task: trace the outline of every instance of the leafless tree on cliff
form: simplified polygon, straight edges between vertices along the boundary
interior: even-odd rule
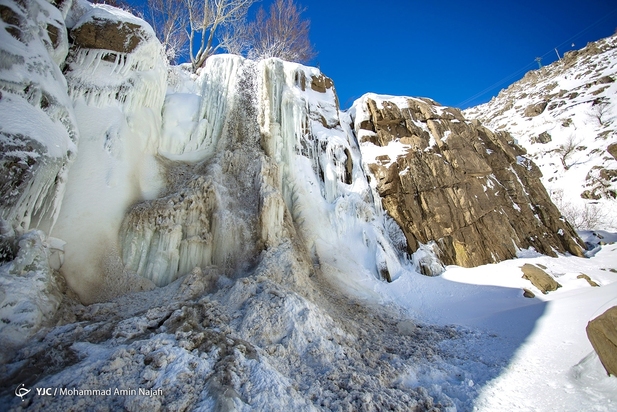
[[[297,6],[293,0],[275,0],[271,5],[267,14],[264,8],[260,8],[254,21],[248,25],[243,36],[230,37],[230,50],[245,52],[251,59],[261,59],[271,57],[277,57],[287,61],[306,62],[313,58],[316,54],[309,38],[310,20],[302,19],[301,14],[306,10]]]
[[[605,102],[599,102],[601,103],[593,104],[591,110],[589,114],[597,120],[600,126],[602,126],[606,123],[606,119],[610,113],[610,105]]]
[[[571,156],[577,149],[579,147],[579,143],[575,139],[574,135],[570,135],[564,143],[559,146],[556,151],[559,155],[562,164],[565,170],[569,170],[572,165],[568,164],[568,160]]]
[[[185,5],[184,0],[147,0],[146,17],[153,28],[158,38],[161,42],[164,48],[166,56],[170,62],[175,63],[180,55],[184,52],[188,38],[185,30],[188,25],[188,21],[189,13]]]
[[[218,41],[217,36],[221,30],[233,28],[233,26],[245,20],[249,8],[257,0],[184,0],[189,16],[189,24],[187,29],[189,45],[189,52],[193,71],[195,71],[205,63],[206,59],[212,55],[221,48],[226,48],[224,42]]]

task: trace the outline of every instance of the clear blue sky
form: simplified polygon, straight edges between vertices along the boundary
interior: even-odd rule
[[[527,71],[539,67],[534,58],[543,57],[542,64],[549,64],[557,59],[555,46],[561,54],[573,48],[581,48],[587,43],[613,34],[617,28],[617,2],[613,0],[519,0],[509,1],[387,0],[377,1],[297,0],[307,8],[305,14],[311,21],[311,37],[319,53],[314,62],[327,75],[333,78],[343,108],[366,92],[401,95],[429,97],[445,105],[464,108],[486,102],[501,89],[521,78]],[[470,99],[484,90],[486,94]]]
[[[354,100],[367,92],[398,95],[429,97],[442,104],[464,108],[485,102],[530,70],[539,67],[534,58],[542,57],[542,64],[549,64],[557,59],[555,47],[561,55],[569,50],[582,48],[586,43],[614,34],[617,28],[617,0],[496,0],[490,1],[470,0],[462,1],[440,0],[295,0],[307,9],[303,15],[311,21],[311,38],[319,55],[309,64],[319,66],[323,72],[334,80],[342,108],[348,108]],[[252,8],[253,12],[262,4],[267,10],[272,0],[261,0]],[[127,0],[133,5],[145,0]]]

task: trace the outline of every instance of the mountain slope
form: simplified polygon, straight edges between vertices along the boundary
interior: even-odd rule
[[[542,181],[553,199],[572,224],[581,229],[607,228],[617,226],[617,150],[617,35],[589,44],[583,49],[566,53],[562,59],[548,66],[527,73],[524,78],[508,87],[487,103],[464,111],[465,116],[481,120],[489,129],[509,131],[527,151],[540,168],[543,175]]]

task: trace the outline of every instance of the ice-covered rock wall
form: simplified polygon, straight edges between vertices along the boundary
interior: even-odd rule
[[[33,0],[26,2],[1,1],[0,37],[0,111],[3,115],[0,125],[0,162],[3,172],[0,178],[0,217],[21,232],[36,227],[49,232],[57,216],[65,187],[67,170],[75,155],[79,134],[73,109],[67,93],[67,84],[60,67],[68,53],[68,40],[62,11],[46,1]]]
[[[165,170],[166,187],[162,197],[138,203],[127,212],[120,234],[123,260],[129,270],[154,281],[158,285],[164,285],[197,267],[214,266],[228,273],[253,265],[263,249],[275,246],[299,234],[318,265],[337,262],[333,267],[369,276],[390,279],[400,270],[399,256],[391,245],[383,225],[384,216],[375,210],[371,192],[361,165],[359,149],[347,122],[342,122],[332,82],[315,69],[274,59],[257,63],[235,56],[224,55],[211,57],[195,79],[180,71],[173,72],[163,111],[163,131],[158,148]]]
[[[66,194],[53,235],[66,241],[64,265],[62,271],[70,286],[86,301],[102,300],[117,292],[152,287],[149,283],[123,270],[119,255],[118,234],[126,209],[136,201],[155,196],[162,186],[158,164],[155,158],[162,123],[161,112],[166,91],[167,69],[161,54],[161,46],[148,24],[126,12],[106,5],[92,5],[84,2],[73,5],[67,20],[72,43],[64,70],[80,136],[77,159],[70,169]]]
[[[5,358],[12,347],[21,345],[53,317],[60,303],[60,281],[56,272],[62,262],[62,241],[47,236],[58,216],[66,185],[68,170],[75,157],[79,135],[75,114],[68,93],[68,86],[61,68],[69,48],[65,18],[71,4],[70,0],[58,8],[48,2],[36,0],[17,2],[2,0],[0,4],[0,163],[0,280],[0,345],[3,349],[0,358]]]
[[[338,111],[338,102],[332,82],[317,70],[272,59],[262,62],[263,72],[262,102],[264,102],[261,125],[265,152],[279,165],[281,192],[298,228],[317,262],[325,272],[341,270],[349,276],[336,280],[352,283],[351,288],[356,287],[370,276],[390,280],[397,277],[402,268],[400,261],[402,250],[393,246],[393,239],[401,239],[400,230],[386,231],[386,217],[375,200],[362,165],[360,151],[346,114]]]

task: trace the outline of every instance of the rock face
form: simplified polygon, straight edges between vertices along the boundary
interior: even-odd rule
[[[444,263],[470,267],[515,257],[518,249],[533,248],[542,253],[554,256],[556,252],[568,252],[582,257],[582,242],[552,203],[539,179],[541,175],[535,164],[525,157],[525,150],[518,146],[506,132],[493,133],[476,121],[469,121],[456,109],[441,106],[427,99],[396,98],[390,99],[368,94],[355,104],[355,127],[367,166],[373,176],[375,189],[382,199],[384,209],[395,219],[405,233],[410,254],[415,252],[421,244],[436,242],[438,255]]]
[[[588,323],[586,330],[587,335],[595,351],[598,355],[604,367],[609,375],[617,376],[617,306],[614,306]]]
[[[521,270],[524,272],[522,278],[528,280],[537,288],[544,294],[546,294],[551,291],[554,291],[561,287],[561,285],[553,279],[550,275],[540,268],[534,265],[530,264],[526,264],[521,267]]]
[[[117,21],[111,21],[103,19],[97,17],[96,16],[71,30],[71,37],[75,45],[78,47],[90,49],[101,49],[125,53],[132,53],[141,42],[150,37],[142,28],[142,26],[134,23]]]

